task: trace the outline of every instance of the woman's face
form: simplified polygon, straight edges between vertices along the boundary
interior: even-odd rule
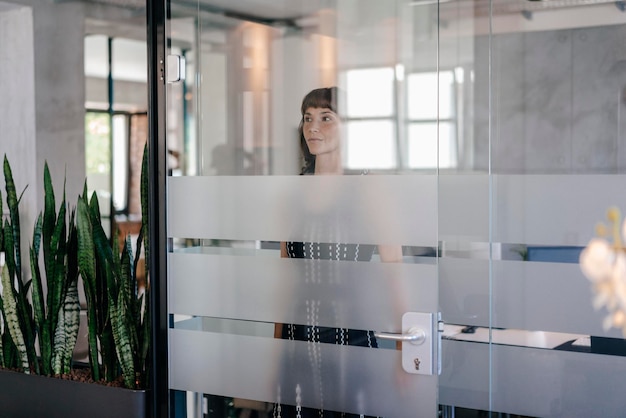
[[[310,153],[318,157],[323,154],[336,152],[340,146],[340,121],[338,115],[328,108],[317,108],[309,107],[303,116],[303,134],[307,144]]]

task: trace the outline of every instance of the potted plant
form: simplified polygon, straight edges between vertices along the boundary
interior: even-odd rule
[[[147,220],[147,152],[144,148],[141,181],[142,223],[134,256],[130,236],[126,237],[120,250],[116,234],[111,241],[102,228],[97,197],[94,192],[89,198],[86,185],[74,208],[66,202],[65,190],[57,213],[54,191],[47,163],[44,168],[44,209],[35,222],[31,244],[26,258],[20,247],[21,231],[18,196],[9,162],[5,155],[3,164],[8,216],[0,226],[0,249],[6,262],[1,267],[0,330],[0,407],[4,416],[85,417],[146,417],[146,384],[150,372],[148,358],[150,339],[150,327],[147,267],[143,289],[138,285],[137,272],[142,244],[144,249],[146,268],[148,259]],[[72,360],[79,330],[80,308],[78,286],[81,281],[85,289],[88,327],[89,365],[81,367]],[[24,259],[28,260],[30,269],[25,268]],[[2,196],[0,192],[0,212],[2,212]]]

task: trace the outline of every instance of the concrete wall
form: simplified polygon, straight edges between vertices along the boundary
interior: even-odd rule
[[[11,76],[2,75],[0,82],[3,100],[0,106],[3,121],[19,121],[19,135],[6,133],[10,127],[2,129],[2,144],[10,149],[21,149],[21,153],[12,158],[12,164],[21,171],[13,175],[18,185],[28,183],[32,199],[24,200],[22,204],[28,212],[38,213],[43,207],[43,162],[48,161],[58,200],[62,192],[64,178],[67,172],[67,198],[74,199],[81,192],[85,174],[84,151],[84,75],[83,55],[84,11],[82,4],[72,3],[57,4],[51,1],[11,0],[11,3],[0,3],[5,5],[4,19],[0,26],[3,42],[2,71],[11,71]],[[8,115],[20,113],[20,118]],[[7,59],[14,60],[8,66]]]
[[[0,37],[2,44],[0,51],[0,120],[0,158],[7,156],[12,168],[12,172],[18,195],[26,188],[22,199],[20,215],[22,227],[22,248],[26,249],[32,235],[30,231],[37,215],[37,196],[36,191],[38,187],[36,145],[34,56],[33,25],[32,8],[0,3]],[[4,174],[0,171],[0,187],[2,195],[3,213],[7,213]]]
[[[74,3],[63,3],[59,4],[42,4],[33,8],[34,14],[35,61],[37,136],[37,168],[38,178],[43,178],[44,161],[48,162],[55,187],[60,195],[63,185],[63,180],[67,172],[66,191],[69,201],[75,200],[82,190],[85,177],[84,114],[85,92],[83,51],[84,35],[84,10],[82,5]],[[44,197],[41,186],[39,196]]]
[[[492,42],[493,75],[492,132],[492,169],[498,173],[626,173],[626,147],[625,124],[626,60],[626,25],[607,26],[494,35]],[[476,37],[475,75],[475,141],[476,169],[487,169],[489,132],[488,71],[489,38],[485,36]]]

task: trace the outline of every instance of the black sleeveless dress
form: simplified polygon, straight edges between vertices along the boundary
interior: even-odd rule
[[[318,327],[312,320],[313,325],[289,324],[283,324],[281,338],[291,340],[305,341],[312,343],[325,343],[376,348],[378,347],[373,331],[342,328]],[[351,261],[370,261],[374,250],[374,245],[332,243],[292,242],[286,242],[287,256],[293,258],[320,260]],[[362,416],[354,414],[301,407],[289,405],[275,404],[272,417],[279,418],[357,418]]]
[[[377,343],[372,331],[345,329],[287,324],[282,328],[282,338],[293,340],[361,346],[377,348]],[[374,250],[374,245],[348,244],[303,243],[299,242],[286,242],[287,257],[305,259],[355,261],[370,261]]]

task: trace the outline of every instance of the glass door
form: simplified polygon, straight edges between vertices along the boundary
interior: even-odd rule
[[[458,69],[447,67],[442,86],[439,82],[437,4],[405,1],[351,0],[308,2],[240,1],[170,1],[168,26],[167,145],[169,157],[167,188],[167,233],[171,246],[168,253],[169,379],[176,416],[271,416],[275,417],[340,416],[428,417],[437,416],[442,324],[440,320],[438,274],[438,164],[457,165],[456,136]],[[440,132],[445,131],[445,156],[439,152]],[[439,106],[446,111],[445,122],[439,123]],[[440,87],[446,94],[445,106],[440,102]]]
[[[621,381],[626,374],[623,301],[615,296],[623,282],[588,283],[578,259],[611,205],[626,208],[624,134],[624,5],[620,2],[574,0],[569,2],[380,0],[260,1],[168,0],[162,75],[166,75],[166,107],[154,124],[167,129],[159,163],[167,160],[167,252],[167,360],[158,371],[168,375],[167,397],[174,417],[288,417],[295,416],[474,417],[500,413],[529,417],[623,416]],[[619,213],[612,210],[602,238],[619,243]]]

